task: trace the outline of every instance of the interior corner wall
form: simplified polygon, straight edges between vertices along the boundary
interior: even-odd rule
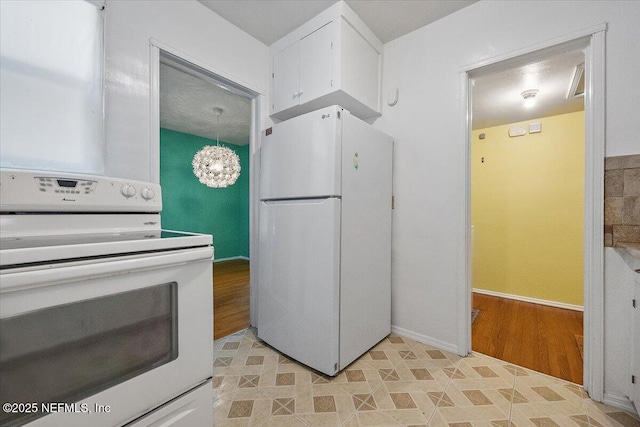
[[[105,15],[105,147],[105,173],[110,176],[147,181],[151,179],[152,166],[150,139],[150,87],[150,39],[154,40],[204,64],[209,68],[242,85],[248,86],[261,94],[260,124],[268,122],[268,104],[265,100],[270,83],[268,47],[224,19],[195,0],[165,1],[142,0],[130,1],[106,0]]]
[[[472,276],[472,288],[505,294],[579,306],[583,305],[584,283],[583,275],[584,171],[585,138],[584,129],[584,111],[530,120],[525,122],[479,129],[472,132],[471,145]],[[528,123],[541,123],[542,132],[513,137],[508,136],[509,127],[517,125],[528,129]],[[479,139],[479,134],[485,134],[484,139]]]
[[[628,89],[636,84],[632,70],[640,69],[640,47],[637,24],[640,20],[640,2],[596,1],[568,1],[546,2],[523,1],[481,1],[384,45],[383,94],[397,87],[400,101],[394,106],[383,105],[382,116],[375,121],[374,126],[394,137],[394,197],[392,260],[392,325],[412,333],[414,337],[457,349],[466,346],[458,326],[460,293],[465,286],[465,216],[461,209],[466,193],[465,171],[466,163],[464,109],[461,69],[475,63],[543,43],[606,22],[606,156],[640,153],[636,128],[640,110],[640,99]],[[613,285],[605,279],[605,336],[616,337],[608,343],[605,353],[605,391],[614,391],[623,396],[629,385],[610,382],[619,366],[610,362],[609,354],[628,352],[628,331],[612,316],[628,303],[608,297],[606,288]],[[530,22],[544,25],[522,25],[523,16]]]
[[[226,188],[211,188],[200,183],[193,173],[191,162],[195,154],[206,145],[215,145],[216,141],[201,137],[167,129],[161,128],[160,137],[160,175],[163,203],[161,219],[163,229],[212,234],[214,239],[215,259],[222,259],[249,256],[249,145],[240,146],[222,142],[219,144],[233,149],[240,156],[241,173],[236,183]]]

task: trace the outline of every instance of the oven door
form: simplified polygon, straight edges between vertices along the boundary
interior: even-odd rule
[[[212,300],[212,247],[201,248],[13,269],[0,272],[0,400],[4,407],[0,414],[0,426],[17,426],[32,422],[31,426],[118,426],[135,419],[204,382],[212,376],[213,317]]]

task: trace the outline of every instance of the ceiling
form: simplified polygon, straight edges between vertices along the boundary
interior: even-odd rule
[[[576,67],[585,61],[584,53],[580,50],[574,50],[523,66],[475,78],[472,81],[472,95],[473,129],[479,129],[561,114],[584,110],[584,97],[579,97],[570,99],[566,99],[573,80]],[[521,92],[531,89],[539,89],[532,106],[526,107]]]
[[[576,65],[584,63],[584,54],[579,49],[521,67],[476,77],[472,80],[473,128],[477,129],[583,110],[583,97],[567,100],[566,96],[572,81]],[[251,118],[251,101],[210,83],[210,79],[197,77],[194,73],[187,74],[169,65],[161,64],[160,75],[160,119],[162,127],[215,140],[216,136],[216,119],[213,113],[214,106],[225,110],[220,119],[219,140],[238,145],[248,144]],[[233,0],[198,0],[203,4],[261,41],[269,45],[333,4],[337,0]],[[475,1],[387,0],[372,1],[346,0],[347,4],[359,15],[383,42],[387,42],[473,3]],[[533,108],[524,108],[521,93],[528,89],[539,89]]]
[[[198,0],[203,5],[263,43],[269,46],[338,1],[335,0]],[[347,5],[353,9],[356,13],[382,42],[386,43],[413,31],[476,2],[476,0],[346,0]]]
[[[160,63],[160,127],[216,140],[217,120],[213,112],[213,108],[221,108],[225,111],[220,117],[219,140],[236,145],[245,145],[249,143],[251,112],[251,100],[232,93],[204,79],[199,78],[176,69],[169,65]]]

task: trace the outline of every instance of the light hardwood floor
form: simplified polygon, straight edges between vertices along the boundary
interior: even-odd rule
[[[578,384],[583,383],[583,358],[580,347],[583,334],[583,312],[569,310],[473,293],[473,309],[480,309],[480,314],[472,326],[472,350],[502,360]]]
[[[214,329],[214,339],[218,339],[244,329],[250,326],[250,319],[249,276],[250,268],[248,260],[229,260],[231,261],[215,262],[213,268]]]

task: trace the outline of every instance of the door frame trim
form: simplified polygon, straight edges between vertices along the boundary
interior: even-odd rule
[[[602,402],[604,395],[604,249],[603,245],[604,231],[604,167],[605,145],[605,35],[608,24],[603,23],[513,51],[487,58],[459,69],[461,97],[461,123],[463,127],[464,141],[462,146],[465,161],[464,188],[460,221],[465,226],[462,238],[459,269],[463,272],[458,288],[458,299],[457,332],[459,355],[468,355],[471,351],[471,323],[472,295],[471,272],[471,187],[470,158],[472,117],[470,80],[474,74],[519,66],[582,45],[585,53],[585,158],[584,255],[584,387],[592,399]]]
[[[251,123],[249,148],[250,154],[249,177],[249,212],[250,290],[250,315],[251,325],[257,326],[257,305],[258,279],[257,275],[259,258],[258,249],[258,200],[260,167],[260,157],[262,109],[266,102],[266,92],[243,81],[229,74],[199,60],[180,50],[174,48],[151,37],[149,41],[150,49],[150,116],[149,143],[150,181],[160,184],[160,64],[162,56],[168,56],[177,59],[181,64],[188,63],[195,72],[200,72],[208,79],[217,81],[228,90],[238,95],[243,96],[251,100]]]

